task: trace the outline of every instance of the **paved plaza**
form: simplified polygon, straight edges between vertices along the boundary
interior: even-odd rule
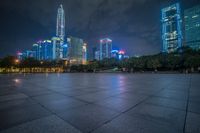
[[[86,74],[20,74],[0,75],[0,133],[200,133],[200,75],[168,74]]]

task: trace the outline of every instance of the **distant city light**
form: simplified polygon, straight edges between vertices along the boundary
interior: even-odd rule
[[[110,52],[114,53],[118,53],[120,51],[116,50],[113,50]]]
[[[120,49],[119,54],[120,54],[124,55],[125,53],[125,51],[121,50]]]
[[[63,47],[66,48],[69,46],[66,44],[64,44]]]
[[[24,54],[21,52],[17,52],[18,57],[19,56]]]

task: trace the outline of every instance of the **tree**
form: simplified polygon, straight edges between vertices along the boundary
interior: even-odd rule
[[[179,68],[181,65],[181,56],[180,55],[170,54],[168,56],[167,54],[166,60],[166,64],[169,69],[172,70]]]
[[[147,68],[157,70],[160,66],[161,68],[161,64],[158,58],[154,58],[147,60]]]
[[[30,68],[37,67],[42,65],[42,63],[39,63],[41,62],[33,58],[26,58],[22,61],[21,66],[22,68],[26,68],[24,67]]]
[[[190,56],[187,58],[186,59],[184,63],[184,66],[187,68],[198,68],[200,65],[200,56]]]
[[[131,68],[131,60],[128,59],[124,59],[120,61],[119,62],[118,66],[123,69],[129,69]],[[123,71],[124,71],[125,70],[123,70]]]
[[[18,62],[16,62],[17,58],[13,56],[8,56],[4,58],[3,58],[0,63],[0,67],[11,68],[12,66],[16,66]]]
[[[100,65],[96,62],[91,62],[93,63],[89,64],[89,68],[94,72],[96,72],[96,71],[99,66]]]
[[[106,58],[101,61],[100,62],[100,66],[104,67],[105,68],[110,68],[115,67],[119,65],[119,60],[115,58],[110,58],[112,59]]]
[[[137,70],[144,70],[145,69],[146,61],[145,57],[141,57],[137,58],[134,57],[130,59],[130,64],[132,69],[133,68]]]

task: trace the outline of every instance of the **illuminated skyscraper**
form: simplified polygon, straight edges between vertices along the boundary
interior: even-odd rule
[[[184,11],[185,28],[185,41],[186,45],[194,49],[200,49],[200,5],[198,6],[196,6],[192,8],[188,9]]]
[[[182,31],[182,21],[181,16],[180,5],[181,4],[177,3],[163,9],[162,10],[162,32],[163,48],[163,52],[168,52],[166,53],[175,52],[178,48],[182,47],[182,38],[183,40]]]
[[[33,44],[32,49],[33,52],[34,50],[35,54],[35,59],[40,60],[53,60],[53,45],[51,40],[41,40],[39,41],[35,44]]]
[[[93,47],[92,50],[92,59],[95,60],[96,59],[95,56],[97,54],[95,54],[97,50],[97,47]]]
[[[57,18],[57,23],[56,32],[56,36],[62,39],[64,43],[65,33],[65,15],[64,10],[62,5],[60,5],[59,9],[58,7]]]
[[[35,51],[35,59],[40,60],[41,50],[41,46],[37,43],[35,44],[33,44],[32,49],[32,51]]]
[[[99,62],[100,58],[100,51],[95,51],[95,60],[98,60]]]
[[[82,64],[87,64],[87,44],[85,42],[82,47]]]
[[[67,50],[68,59],[69,59],[71,64],[85,64],[87,59],[87,46],[84,42],[83,39],[78,38],[74,37],[69,37],[68,39],[67,37],[68,51]]]
[[[35,51],[27,50],[26,52],[25,50],[26,58],[35,58],[36,56],[36,55]]]
[[[67,59],[67,58],[68,45],[67,44],[63,44],[62,46],[63,52],[63,59]]]
[[[111,58],[112,52],[111,54],[112,48],[112,40],[108,38],[103,38],[105,39],[101,39],[100,42],[100,60],[103,60],[105,58]]]
[[[53,60],[58,60],[62,58],[63,58],[63,51],[61,42],[62,42],[60,38],[58,37],[53,37],[52,39],[52,43],[53,47],[52,45],[53,49],[53,55],[52,53]]]
[[[51,41],[52,40],[45,40],[43,41],[42,42],[40,48],[41,53],[40,58],[40,60],[52,60],[53,58],[53,45]]]

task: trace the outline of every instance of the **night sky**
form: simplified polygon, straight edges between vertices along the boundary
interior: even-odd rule
[[[20,51],[30,49],[33,43],[41,39],[51,39],[51,37],[55,35],[56,29],[56,19],[57,9],[61,3],[63,4],[65,12],[66,22],[66,35],[69,35],[82,38],[89,44],[90,49],[98,44],[100,38],[107,37],[112,38],[114,47],[125,50],[130,56],[135,55],[143,55],[159,53],[161,49],[161,16],[160,12],[161,8],[177,1],[173,0],[62,0],[1,0],[0,5],[0,57],[7,55],[15,55],[16,51]],[[180,0],[181,4],[183,8],[188,8],[200,3],[200,0]]]

